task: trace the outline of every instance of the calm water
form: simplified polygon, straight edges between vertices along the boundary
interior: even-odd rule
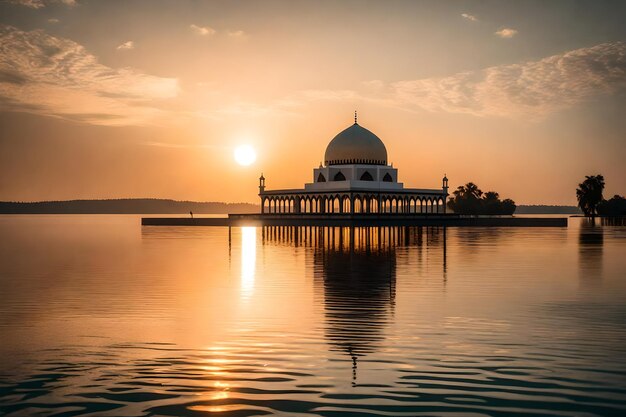
[[[0,216],[0,414],[14,416],[122,415],[127,416],[244,416],[274,414],[295,416],[386,415],[514,416],[519,415],[626,415],[626,226],[593,225],[580,219],[570,219],[570,228],[448,229],[439,228],[327,230],[228,228],[141,228],[137,216],[85,216]]]

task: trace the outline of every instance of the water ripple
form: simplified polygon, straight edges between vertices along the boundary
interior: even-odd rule
[[[11,243],[0,248],[0,331],[0,416],[205,416],[212,413],[227,416],[285,415],[290,416],[478,416],[626,416],[626,289],[623,226],[572,224],[568,229],[466,229],[412,228],[355,230],[365,241],[354,241],[344,229],[307,230],[297,237],[288,229],[243,234],[241,230],[187,228],[138,232],[136,222],[127,227],[103,222],[102,227],[59,224],[24,229],[5,225],[0,217],[0,229]]]

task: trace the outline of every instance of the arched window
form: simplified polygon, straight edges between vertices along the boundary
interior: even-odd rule
[[[333,177],[333,181],[345,181],[346,179],[343,173],[339,172]]]
[[[393,182],[393,180],[390,174],[388,173],[386,173],[383,178],[383,182]]]
[[[368,172],[367,171],[363,173],[360,178],[361,181],[373,181],[373,179],[372,175]]]
[[[322,173],[321,173],[318,175],[317,182],[326,182],[326,180]]]

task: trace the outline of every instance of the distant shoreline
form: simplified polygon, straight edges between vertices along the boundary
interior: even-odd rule
[[[582,215],[583,214],[579,207],[575,206],[563,205],[518,205],[514,214],[578,214]]]
[[[182,201],[167,199],[131,199],[104,199],[27,202],[0,202],[0,214],[187,214],[191,211],[195,214],[236,214],[257,213],[261,210],[258,204],[242,203],[208,202]],[[518,205],[515,214],[582,214],[579,208],[575,206],[553,205]]]
[[[26,202],[0,202],[0,214],[187,214],[191,211],[196,214],[258,213],[260,209],[258,205],[246,203],[203,202],[187,201],[180,201],[165,199],[104,199],[102,200],[78,200],[56,201]]]

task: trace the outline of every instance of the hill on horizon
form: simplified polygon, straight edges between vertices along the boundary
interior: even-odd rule
[[[126,199],[71,200],[61,201],[17,202],[0,202],[0,214],[187,214],[191,211],[198,214],[255,213],[259,211],[259,205],[244,203],[179,201],[170,199],[132,198]]]
[[[582,212],[578,206],[562,205],[518,205],[516,209],[515,214],[582,214]]]

